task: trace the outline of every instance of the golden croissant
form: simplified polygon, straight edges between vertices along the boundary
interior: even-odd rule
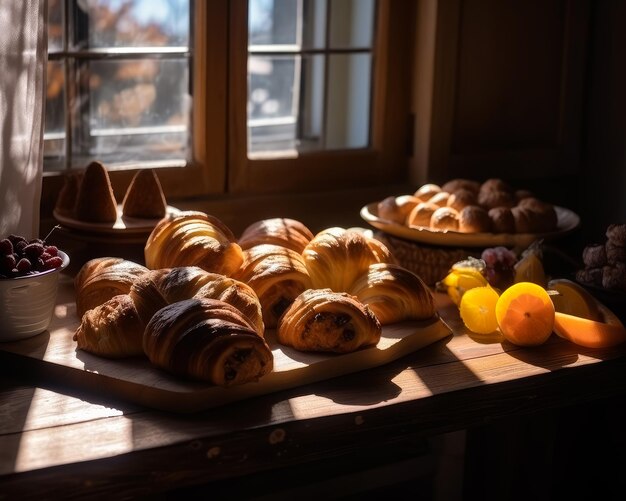
[[[377,263],[370,266],[367,272],[355,281],[349,292],[370,308],[383,325],[408,320],[421,320],[433,317],[436,311],[433,297],[429,289],[418,275],[400,265],[388,263]]]
[[[311,278],[313,289],[329,288],[336,292],[344,292],[350,289],[355,280],[368,270],[370,265],[379,262],[392,261],[392,255],[385,245],[367,237],[359,231],[337,227],[332,227],[319,232],[309,243],[302,253],[306,267]]]
[[[371,310],[351,295],[326,289],[309,289],[297,297],[280,319],[277,332],[279,342],[301,351],[313,351],[346,353],[377,344],[381,336],[381,324]]]
[[[107,300],[119,294],[127,294],[133,284],[139,276],[148,271],[146,267],[129,260],[109,257],[91,259],[83,265],[74,279],[74,286],[76,294],[76,305],[77,315],[81,318],[86,311],[102,304]]]
[[[258,334],[263,336],[265,328],[263,321],[261,304],[254,290],[247,284],[233,278],[218,274],[205,271],[198,267],[179,267],[157,270],[151,270],[147,274],[155,284],[157,288],[169,304],[194,297],[201,297],[225,301],[240,310],[251,322]]]
[[[253,327],[243,315],[234,307],[222,301],[210,299],[199,299],[195,298],[177,302],[163,308],[156,312],[146,327],[143,339],[143,348],[150,361],[156,366],[173,374],[192,379],[207,381],[219,386],[233,386],[257,380],[273,369],[273,354],[264,339],[256,333]]]
[[[311,288],[311,282],[301,255],[293,250],[278,245],[264,244],[255,246],[244,251],[244,262],[240,269],[233,277],[249,285],[255,292],[258,297],[262,307],[263,320],[266,328],[275,328],[279,317],[297,296],[305,290]]]
[[[242,233],[238,242],[242,249],[246,250],[256,245],[267,244],[281,245],[297,252],[301,254],[305,247],[314,236],[310,229],[300,221],[288,218],[270,218],[255,222],[248,226]]]
[[[171,215],[159,221],[149,236],[144,249],[146,266],[151,269],[156,269],[187,266],[197,266],[207,271],[229,276],[239,268],[243,260],[242,248],[237,244],[235,236],[229,228],[217,218],[198,211],[186,211],[175,215]]]

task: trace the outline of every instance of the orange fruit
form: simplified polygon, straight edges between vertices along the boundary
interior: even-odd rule
[[[568,279],[561,278],[551,280],[547,285],[547,289],[557,291],[558,295],[550,295],[556,311],[563,313],[596,321],[602,321],[603,317],[595,299],[584,287]]]
[[[497,322],[500,330],[504,337],[512,343],[521,346],[536,346],[544,343],[550,336],[554,327],[555,311],[552,300],[544,288],[532,282],[519,282],[506,289],[499,297],[495,310]]]
[[[495,311],[499,296],[497,292],[491,287],[487,285],[471,288],[464,293],[460,301],[460,315],[465,325],[470,331],[480,334],[488,334],[497,330],[498,326]]]

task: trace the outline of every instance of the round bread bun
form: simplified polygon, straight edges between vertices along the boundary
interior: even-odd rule
[[[429,228],[432,214],[439,208],[437,205],[429,202],[422,202],[413,208],[407,217],[406,221],[406,225],[411,227],[412,226]]]
[[[464,188],[460,188],[451,194],[448,198],[447,202],[447,206],[451,207],[459,211],[460,211],[467,206],[476,205],[478,204],[477,197],[477,192],[472,191]]]
[[[471,191],[477,194],[480,188],[481,184],[480,182],[472,180],[460,178],[455,178],[444,183],[441,187],[442,191],[446,191],[452,193],[462,189]]]
[[[548,232],[554,230],[557,225],[558,219],[556,211],[553,205],[534,197],[528,197],[521,200],[517,205],[522,208],[529,210],[538,214],[536,231],[541,232]]]
[[[510,208],[506,207],[494,207],[487,212],[492,222],[492,231],[495,233],[506,233],[511,234],[516,232],[516,226],[513,214]]]
[[[458,231],[459,227],[459,212],[451,207],[438,207],[433,213],[430,220],[430,228],[437,230],[447,230]]]
[[[499,178],[490,178],[483,182],[480,187],[480,191],[489,191],[493,190],[498,191],[504,191],[510,193],[512,192],[511,186],[505,181]]]
[[[521,200],[525,198],[532,198],[535,196],[534,195],[531,191],[523,189],[519,189],[514,192],[514,196],[515,198],[518,202]]]
[[[400,224],[404,224],[409,213],[420,202],[418,198],[412,195],[402,195],[398,196],[388,196],[377,204],[377,213],[380,218]]]
[[[536,233],[541,232],[542,225],[541,218],[542,217],[539,213],[518,205],[511,209],[515,222],[515,227],[516,233]]]
[[[443,207],[447,206],[448,200],[450,196],[449,192],[442,191],[438,193],[437,193],[431,197],[428,201],[428,202],[433,203],[439,207]]]
[[[501,190],[491,189],[481,189],[478,196],[478,204],[488,210],[495,207],[511,207],[515,206],[515,200],[513,196],[510,192]]]
[[[492,231],[492,221],[487,211],[482,207],[475,205],[468,205],[459,212],[459,223],[458,227],[459,231],[466,233],[487,233]]]
[[[438,193],[442,191],[441,187],[438,184],[428,183],[423,185],[415,191],[414,196],[418,197],[422,201],[427,201],[433,196]]]

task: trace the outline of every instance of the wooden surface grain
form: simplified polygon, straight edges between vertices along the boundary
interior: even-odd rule
[[[436,293],[437,309],[454,334],[381,366],[299,386],[190,414],[181,414],[148,408],[119,398],[90,384],[62,384],[64,367],[43,371],[33,359],[0,350],[0,498],[64,495],[71,491],[73,498],[106,496],[114,492],[134,496],[265,471],[274,471],[315,460],[329,460],[351,452],[357,454],[422,437],[479,426],[498,419],[624,394],[626,387],[626,347],[596,350],[578,347],[553,335],[546,344],[532,349],[515,347],[496,336],[471,337],[461,324],[456,307],[444,296]]]

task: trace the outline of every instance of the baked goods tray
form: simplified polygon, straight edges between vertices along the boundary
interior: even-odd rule
[[[78,324],[71,281],[60,282],[59,298],[49,330],[31,338],[16,342],[0,343],[0,351],[13,359],[33,377],[60,384],[66,388],[92,392],[100,396],[106,395],[156,409],[182,413],[196,412],[230,403],[380,366],[416,351],[451,335],[451,330],[439,317],[423,322],[409,322],[385,326],[381,340],[376,347],[342,355],[305,353],[277,344],[273,330],[266,334],[274,356],[274,370],[259,381],[229,388],[218,387],[205,383],[182,380],[152,366],[145,358],[110,360],[78,350],[72,336]]]
[[[555,210],[557,214],[557,226],[554,231],[543,233],[465,233],[447,230],[434,230],[424,227],[411,227],[393,222],[379,217],[377,207],[379,202],[374,202],[362,207],[360,213],[361,217],[372,226],[391,235],[420,243],[438,246],[471,247],[514,246],[527,247],[534,241],[540,239],[550,240],[561,237],[575,230],[580,225],[580,217],[572,211],[563,207],[555,206]]]

